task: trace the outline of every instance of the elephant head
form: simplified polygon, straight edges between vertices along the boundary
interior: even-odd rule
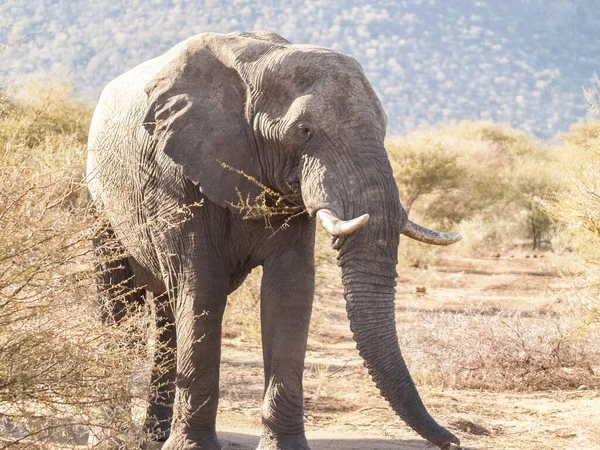
[[[261,32],[224,35],[204,34],[187,40],[165,55],[172,60],[145,86],[149,100],[145,123],[160,150],[182,166],[186,176],[197,183],[209,200],[233,209],[239,198],[255,198],[265,187],[306,208],[309,215],[319,217],[324,227],[334,235],[351,328],[360,354],[377,386],[396,412],[420,435],[440,447],[459,442],[455,436],[436,423],[424,406],[404,362],[397,339],[394,308],[397,258],[400,233],[432,244],[450,244],[461,237],[426,229],[410,222],[402,206],[384,145],[387,120],[381,104],[356,59],[321,47],[294,45],[274,34]]]

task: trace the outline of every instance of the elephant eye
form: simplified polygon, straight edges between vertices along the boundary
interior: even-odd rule
[[[311,137],[313,133],[311,128],[307,125],[302,123],[297,126],[299,134],[305,139],[307,139]]]

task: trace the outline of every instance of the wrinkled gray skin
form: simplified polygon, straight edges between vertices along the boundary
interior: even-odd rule
[[[176,369],[153,373],[152,382],[159,387],[159,398],[151,397],[145,426],[153,439],[166,439],[163,449],[220,449],[215,430],[219,388],[221,321],[228,294],[235,290],[254,266],[262,265],[261,318],[265,381],[262,415],[263,431],[258,449],[308,450],[304,432],[302,377],[314,287],[315,212],[326,207],[343,220],[369,213],[370,221],[352,234],[335,239],[350,324],[358,350],[382,394],[401,418],[424,438],[445,449],[459,439],[435,422],[425,409],[401,355],[395,327],[394,298],[399,235],[407,220],[384,146],[386,114],[356,59],[321,47],[293,45],[276,34],[261,32],[224,35],[202,34],[186,40],[158,58],[146,62],[112,81],[102,93],[90,130],[88,170],[89,189],[95,206],[107,214],[115,234],[130,255],[100,281],[111,286],[136,274],[129,285],[142,286],[161,299],[154,302],[160,330],[158,340],[168,348],[176,348]],[[237,172],[222,167],[222,161],[288,197],[288,204],[305,207],[308,213],[294,216],[286,227],[274,233],[262,220],[244,220],[233,204],[238,204],[238,191],[252,199],[262,191],[258,185]],[[169,352],[163,347],[155,356],[157,363],[169,362]],[[118,320],[121,312],[117,301],[106,314]],[[143,301],[136,293],[128,300]],[[275,230],[283,222],[272,220]]]

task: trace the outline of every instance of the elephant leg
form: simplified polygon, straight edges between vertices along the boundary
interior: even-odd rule
[[[215,273],[202,275],[189,275],[196,283],[191,286],[185,284],[178,286],[175,296],[175,318],[177,342],[176,361],[176,386],[170,435],[162,450],[220,450],[221,447],[217,440],[215,426],[219,396],[219,385],[222,319],[227,297],[227,283],[224,277]]]
[[[175,321],[171,304],[166,294],[154,297],[153,305],[156,327],[153,368],[151,374],[151,380],[147,412],[144,427],[148,441],[165,441],[169,436],[171,423],[173,415],[173,406],[175,394],[176,366],[175,358],[176,352],[176,340]]]
[[[302,384],[304,363],[314,290],[314,267],[313,242],[298,242],[284,254],[271,258],[265,262],[261,290],[261,316],[263,351],[265,378],[265,389],[262,410],[262,418],[263,430],[258,450],[309,450],[305,436],[303,406],[303,388]]]
[[[125,250],[117,240],[111,226],[107,225],[93,240],[93,244],[96,263],[95,268],[98,293],[98,304],[101,318],[105,324],[118,323],[122,322],[129,312],[143,307],[145,303],[145,290],[135,286],[134,274],[129,258],[125,256]]]
[[[146,291],[137,284],[133,268],[134,260],[126,256],[126,251],[117,239],[109,222],[98,232],[92,241],[95,259],[95,278],[97,290],[97,310],[104,325],[124,327],[128,326],[128,314],[143,309],[146,301]],[[106,446],[120,447],[119,430],[111,427],[106,428],[90,426],[88,443],[89,447]],[[114,411],[110,405],[99,405],[100,415],[104,417],[112,417]],[[128,384],[122,388],[127,391],[131,390],[132,386]],[[124,428],[133,427],[133,422],[125,425]],[[132,339],[130,345],[134,345],[136,341]],[[139,342],[142,346],[145,342]]]

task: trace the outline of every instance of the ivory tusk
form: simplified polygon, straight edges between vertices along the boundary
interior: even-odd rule
[[[369,214],[364,214],[356,218],[349,220],[341,220],[331,211],[327,209],[321,209],[317,212],[317,216],[324,228],[332,235],[344,235],[352,233],[364,225],[369,219]]]
[[[435,245],[450,245],[462,239],[462,236],[456,234],[428,229],[409,220],[402,232],[402,234],[412,239],[425,243]]]

